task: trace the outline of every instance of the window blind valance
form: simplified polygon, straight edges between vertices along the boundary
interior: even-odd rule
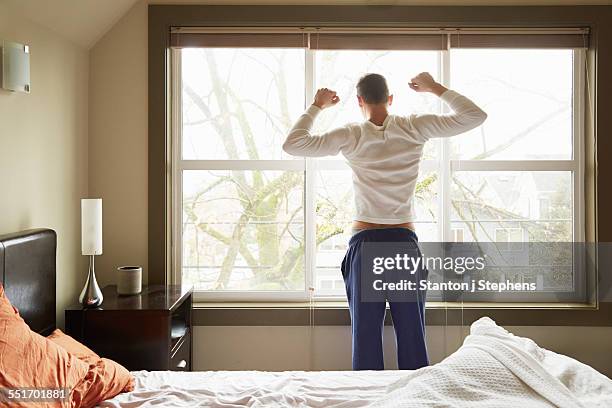
[[[513,28],[443,28],[436,29],[398,28],[315,28],[305,28],[291,27],[287,28],[239,27],[175,27],[170,32],[170,45],[175,48],[196,47],[267,48],[306,48],[324,50],[352,49],[359,50],[443,50],[450,48],[583,48],[589,45],[589,28],[531,28],[527,29]]]
[[[448,46],[447,36],[443,34],[334,34],[316,33],[310,35],[309,49],[332,50],[346,49],[365,50],[445,50]]]
[[[534,48],[551,49],[574,48],[587,48],[589,44],[589,38],[588,34],[470,34],[466,35],[462,34],[450,34],[450,48]]]
[[[308,34],[295,34],[281,33],[277,34],[269,33],[222,33],[186,33],[176,32],[171,34],[171,39],[170,43],[173,48],[207,47],[222,48],[306,48],[308,45]]]

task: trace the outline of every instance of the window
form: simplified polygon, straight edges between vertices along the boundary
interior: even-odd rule
[[[324,86],[339,91],[340,105],[324,111],[316,121],[316,131],[363,119],[356,104],[355,83],[365,72],[378,72],[386,76],[394,97],[393,114],[446,111],[436,96],[413,93],[406,85],[411,75],[426,70],[445,85],[469,96],[486,110],[489,116],[485,125],[455,138],[431,140],[426,147],[416,191],[417,232],[421,242],[449,241],[462,242],[567,242],[583,240],[582,143],[583,49],[481,48],[363,50],[359,49],[316,49],[305,47],[237,47],[174,48],[172,52],[174,207],[175,266],[182,280],[193,285],[203,299],[278,300],[306,300],[311,286],[319,299],[343,298],[344,288],[339,268],[350,236],[352,201],[351,173],[341,156],[318,159],[301,159],[286,156],[280,147],[293,122],[311,102],[316,89]],[[562,287],[571,292],[576,278],[570,276]]]

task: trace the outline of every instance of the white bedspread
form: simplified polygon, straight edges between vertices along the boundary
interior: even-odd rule
[[[472,325],[471,330],[462,347],[443,361],[433,366],[414,371],[310,372],[229,372],[134,372],[137,382],[135,391],[101,403],[100,407],[127,408],[162,406],[167,407],[315,407],[348,408],[369,406],[384,407],[531,408],[548,407],[612,407],[612,381],[590,367],[570,358],[538,347],[532,340],[512,335],[488,318],[483,318]]]

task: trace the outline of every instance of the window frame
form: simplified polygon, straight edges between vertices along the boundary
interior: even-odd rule
[[[169,217],[171,229],[170,259],[171,271],[169,275],[171,284],[182,284],[182,173],[186,170],[291,170],[304,172],[305,276],[305,290],[284,291],[194,291],[194,301],[201,302],[237,301],[242,302],[300,302],[311,301],[313,297],[318,301],[343,301],[345,296],[313,296],[313,291],[308,289],[314,286],[316,267],[316,232],[312,225],[316,225],[315,201],[316,197],[315,187],[316,177],[312,176],[319,170],[338,170],[349,169],[341,159],[321,160],[310,158],[299,160],[185,160],[181,157],[182,135],[182,98],[180,49],[169,48],[170,140],[170,198]],[[453,237],[450,210],[450,186],[452,173],[456,171],[570,171],[572,175],[573,237],[574,242],[584,242],[586,229],[585,222],[584,158],[585,146],[585,110],[586,80],[584,72],[586,49],[573,48],[572,158],[565,160],[466,160],[450,159],[450,140],[446,138],[439,139],[439,160],[424,160],[421,164],[421,171],[439,171],[440,181],[438,200],[438,237],[441,242],[449,242]],[[315,68],[316,50],[305,48],[305,108],[314,96],[316,72]],[[441,82],[450,87],[450,77],[451,49],[438,51]],[[576,296],[576,301],[584,303],[586,294],[581,291]],[[441,104],[444,113],[447,107]]]

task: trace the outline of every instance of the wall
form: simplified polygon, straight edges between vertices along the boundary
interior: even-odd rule
[[[105,198],[105,211],[113,215],[105,217],[105,252],[99,264],[103,265],[101,281],[112,282],[111,268],[122,263],[138,263],[146,266],[147,254],[147,99],[147,3],[143,0],[134,6],[126,16],[91,50],[89,151],[90,161],[89,185],[91,193]],[[331,369],[346,369],[350,367],[350,332],[347,326],[316,327],[311,334],[309,327],[283,326],[268,327],[256,326],[200,326],[194,330],[194,365],[197,370],[216,369],[264,369],[268,370]],[[572,356],[594,366],[608,375],[612,375],[612,357],[608,351],[612,332],[611,327],[552,327],[522,326],[509,328],[518,334],[532,337],[544,347]],[[428,327],[429,348],[434,362],[455,350],[462,340],[460,328]],[[389,368],[393,362],[393,337],[388,335],[385,348]]]
[[[96,260],[100,285],[115,283],[115,268],[120,265],[143,265],[146,281],[147,267],[147,155],[148,142],[147,125],[147,9],[145,3],[138,3],[90,50],[89,107],[89,188],[90,195],[103,198],[104,214],[104,254]]]
[[[199,326],[194,329],[194,356],[193,362],[195,370],[347,370],[351,369],[351,349],[350,328],[346,326],[321,326],[312,328],[301,326],[222,326]],[[612,329],[605,327],[520,327],[510,326],[506,329],[517,335],[531,338],[542,347],[571,356],[595,368],[607,376],[612,377],[612,356],[609,351]],[[456,350],[470,330],[466,327],[456,326],[427,326],[428,350],[431,362],[436,363]],[[394,336],[392,327],[385,327],[384,338],[385,368],[397,368]]]
[[[66,305],[75,301],[83,284],[87,266],[80,252],[80,198],[87,196],[88,53],[68,41],[16,14],[4,5],[0,4],[0,39],[29,44],[31,51],[31,94],[15,93],[0,90],[0,172],[3,176],[2,189],[0,196],[0,233],[8,233],[31,228],[46,227],[54,229],[58,235],[57,268],[57,307],[58,323],[63,326],[63,310]]]

